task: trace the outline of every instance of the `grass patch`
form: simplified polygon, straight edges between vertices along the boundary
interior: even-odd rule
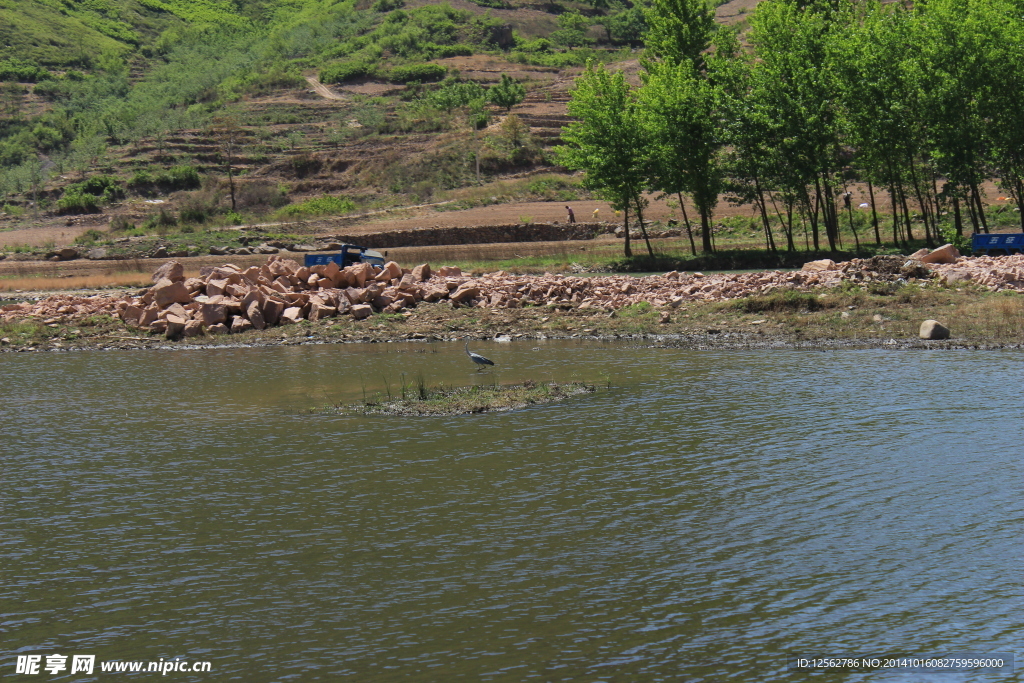
[[[337,215],[349,213],[355,210],[355,203],[347,197],[324,196],[317,198],[311,199],[301,203],[293,204],[283,208],[278,212],[278,216],[290,218],[299,218],[328,215]]]
[[[774,292],[768,295],[752,296],[736,300],[734,306],[746,313],[801,311],[817,311],[823,309],[824,305],[815,294],[793,290],[787,290],[779,292]]]
[[[596,392],[596,386],[578,382],[558,384],[527,381],[521,384],[460,387],[428,387],[420,377],[408,384],[403,377],[402,386],[393,394],[389,385],[386,397],[379,394],[353,405],[337,405],[311,409],[310,413],[323,415],[352,413],[370,415],[445,416],[490,412],[503,412],[566,399],[571,397]]]

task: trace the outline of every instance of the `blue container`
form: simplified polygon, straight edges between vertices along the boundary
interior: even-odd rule
[[[304,265],[308,267],[319,265],[326,265],[332,262],[336,263],[342,268],[360,262],[368,263],[375,267],[383,269],[385,262],[384,258],[381,254],[366,247],[346,244],[342,246],[340,253],[334,254],[307,254],[304,258]]]
[[[1001,250],[1007,254],[1024,252],[1024,233],[1011,233],[983,234],[975,233],[972,237],[972,252],[976,254],[988,254],[994,250]]]

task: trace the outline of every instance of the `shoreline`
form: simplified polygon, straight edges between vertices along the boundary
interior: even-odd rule
[[[463,276],[455,266],[432,272],[426,263],[408,271],[392,261],[375,277],[365,264],[342,269],[318,266],[308,269],[272,256],[263,267],[214,266],[200,278],[185,278],[180,263],[167,262],[154,274],[152,287],[70,292],[15,292],[0,297],[0,352],[96,350],[233,348],[336,343],[452,342],[466,340],[554,340],[619,341],[698,349],[989,349],[1024,348],[1024,256],[952,258],[949,263],[928,265],[905,257],[876,257],[837,264],[828,260],[807,263],[802,270],[710,274],[673,272],[649,276],[603,275],[584,278],[555,274],[517,276],[499,271],[478,277]],[[946,340],[921,340],[919,330],[925,320],[936,320],[952,332]]]

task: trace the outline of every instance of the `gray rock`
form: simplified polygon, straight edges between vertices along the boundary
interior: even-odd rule
[[[933,320],[926,320],[920,325],[919,337],[923,339],[932,340],[948,339],[950,336],[950,330],[937,321]]]
[[[86,254],[86,258],[90,260],[103,260],[108,258],[108,250],[104,248],[94,248],[89,250]]]
[[[281,250],[277,247],[272,246],[268,244],[261,244],[254,249],[255,253],[260,254],[276,254]]]
[[[161,246],[156,249],[151,253],[150,258],[167,258],[169,254],[166,248]]]
[[[231,251],[229,247],[225,246],[211,246],[209,249],[209,253],[212,255],[228,255]]]
[[[46,257],[50,260],[67,261],[76,259],[80,257],[80,253],[77,249],[69,247],[58,249],[47,253]]]
[[[314,252],[318,250],[315,245],[301,244],[293,244],[288,246],[288,250],[294,252]]]

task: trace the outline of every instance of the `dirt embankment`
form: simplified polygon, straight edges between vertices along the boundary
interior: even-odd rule
[[[685,321],[693,315],[705,340],[741,343],[749,336],[760,343],[792,343],[800,339],[765,318],[747,321],[740,312],[823,308],[817,297],[844,289],[837,285],[852,283],[893,295],[915,277],[921,284],[937,281],[998,291],[1024,292],[1024,255],[1000,257],[958,258],[954,263],[928,264],[902,257],[877,257],[843,263],[815,262],[798,272],[691,274],[670,273],[639,278],[627,276],[568,277],[559,275],[513,276],[498,272],[471,279],[452,267],[433,271],[425,264],[409,270],[391,261],[381,273],[362,263],[342,269],[334,265],[309,267],[273,256],[260,266],[223,265],[204,269],[200,277],[186,278],[181,264],[168,261],[154,275],[155,286],[137,294],[79,296],[60,295],[33,302],[10,303],[1,308],[0,324],[6,332],[26,323],[36,325],[0,339],[3,348],[34,349],[90,346],[112,338],[142,346],[182,339],[194,344],[220,345],[230,339],[235,343],[278,343],[295,335],[334,341],[448,338],[461,335],[461,323],[472,320],[466,331],[494,335],[502,329],[515,336],[616,336],[621,333],[691,333],[696,330]],[[998,341],[1020,341],[1018,325],[1024,318],[1018,299],[997,301]],[[899,336],[906,340],[914,323],[931,311],[913,309],[900,326]],[[722,338],[696,319],[709,316],[732,330]],[[894,329],[885,315],[875,314],[871,323],[879,334]],[[82,327],[100,327],[92,344],[83,342]],[[753,301],[725,312],[718,304],[744,298]],[[831,323],[841,323],[853,316],[846,310]],[[850,300],[862,302],[859,293]]]

